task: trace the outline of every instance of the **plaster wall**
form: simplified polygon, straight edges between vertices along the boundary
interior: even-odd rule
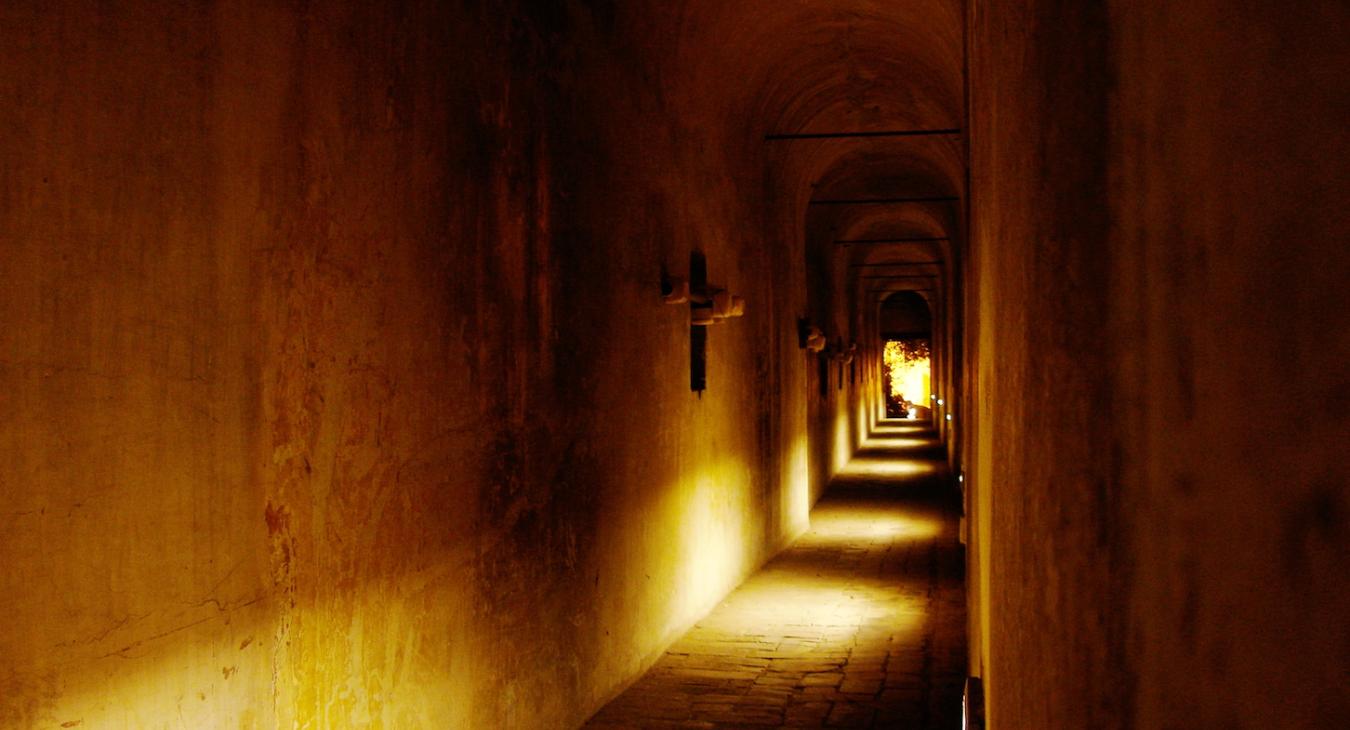
[[[991,728],[1253,727],[1340,727],[1350,721],[1344,692],[1350,631],[1346,466],[1339,453],[1347,439],[1346,363],[1345,130],[1346,7],[1338,3],[1046,3],[973,3],[969,17],[973,230],[968,268],[971,375],[978,414],[967,480],[973,529],[974,663],[985,679]]]
[[[0,727],[563,727],[578,724],[756,565],[803,527],[808,501],[802,364],[795,347],[803,255],[763,245],[762,167],[711,103],[664,79],[680,56],[656,40],[681,24],[674,11],[626,14],[604,3],[547,10],[534,3],[327,3],[219,2],[171,6],[136,2],[6,3],[0,11],[0,146],[0,372],[3,526],[0,536]],[[711,331],[708,391],[689,392],[688,309],[660,303],[660,269],[686,276],[692,249],[706,253],[711,278],[747,298],[747,317]]]
[[[1336,2],[1230,4],[1210,1],[1185,6],[1110,4],[1118,82],[1112,179],[1113,245],[1122,262],[1113,269],[1112,306],[1125,340],[1116,365],[1132,438],[1120,461],[1134,507],[1130,647],[1136,670],[1134,721],[1142,727],[1181,724],[1235,728],[1332,727],[1350,724],[1350,580],[1350,469],[1344,456],[1350,433],[1350,299],[1346,294],[1350,137],[1343,122],[1350,109],[1350,51],[1340,30],[1350,25],[1350,7]]]

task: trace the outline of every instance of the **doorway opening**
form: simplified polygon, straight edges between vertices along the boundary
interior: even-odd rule
[[[930,341],[925,338],[886,339],[883,356],[885,366],[883,380],[884,396],[887,417],[920,420],[927,419],[930,414],[929,402],[931,393]]]

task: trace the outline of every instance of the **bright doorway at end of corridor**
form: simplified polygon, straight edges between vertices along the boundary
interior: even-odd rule
[[[903,339],[887,339],[883,353],[885,366],[883,384],[887,418],[925,419],[929,417],[929,408],[931,373],[929,340],[925,338],[907,338]]]

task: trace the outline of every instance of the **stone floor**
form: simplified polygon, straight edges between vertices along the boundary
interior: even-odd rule
[[[959,728],[966,653],[962,549],[957,538],[959,500],[936,440],[920,426],[886,421],[835,479],[812,513],[810,530],[729,596],[671,648],[644,677],[598,713],[586,728],[760,728],[764,727]]]

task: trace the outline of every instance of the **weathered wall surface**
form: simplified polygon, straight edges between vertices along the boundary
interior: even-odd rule
[[[1113,464],[1116,433],[1108,338],[1103,338],[1109,270],[1106,161],[1088,151],[1101,149],[1107,140],[1107,60],[1102,9],[1082,4],[1047,2],[1013,6],[976,3],[971,31],[972,256],[976,274],[978,341],[973,365],[980,370],[977,451],[967,487],[975,489],[976,564],[968,574],[987,582],[979,608],[986,625],[979,663],[988,694],[991,728],[1125,728],[1123,711],[1130,689],[1122,636],[1112,622],[1123,597],[1113,592],[1112,578],[1127,565]]]
[[[3,55],[0,174],[0,409],[0,496],[0,600],[6,620],[0,632],[0,727],[143,726],[230,714],[239,726],[265,726],[282,595],[275,591],[266,520],[269,434],[263,414],[267,375],[259,306],[270,248],[285,248],[279,237],[264,235],[284,209],[266,200],[299,179],[292,160],[257,143],[283,128],[285,79],[257,73],[265,63],[293,63],[266,35],[241,38],[234,65],[222,66],[223,41],[199,30],[229,21],[202,10],[143,7],[113,16],[8,2],[0,13]]]
[[[1266,727],[1346,724],[1347,554],[1345,323],[1345,8],[1340,4],[970,3],[971,246],[964,254],[963,207],[848,207],[808,213],[809,198],[960,194],[964,164],[956,141],[829,140],[766,147],[764,133],[951,127],[962,120],[960,2],[790,4],[769,0],[634,4],[219,2],[188,5],[9,2],[0,11],[0,521],[0,726],[560,727],[577,723],[803,523],[807,507],[864,431],[879,375],[873,350],[854,389],[835,364],[822,397],[815,357],[796,348],[796,318],[808,315],[847,344],[878,326],[835,238],[928,234],[952,239],[929,252],[965,277],[933,286],[936,415],[967,475],[976,669],[986,678],[994,727]],[[692,250],[706,253],[711,280],[746,297],[747,317],[711,330],[708,392],[689,392],[687,310],[659,303],[659,273],[687,275]]]
[[[801,273],[760,244],[762,179],[751,152],[662,77],[672,58],[637,50],[679,23],[666,16],[624,16],[604,4],[553,11],[519,5],[217,3],[193,6],[16,2],[1,8],[0,319],[1,564],[0,727],[562,727],[579,722],[804,522],[807,494],[802,396],[779,393],[782,382],[802,382],[794,347]],[[711,332],[709,390],[700,398],[688,390],[687,310],[659,302],[659,271],[685,275],[691,248],[706,252],[712,278],[748,299],[748,316]]]
[[[1202,727],[1263,728],[1350,726],[1350,482],[1344,446],[1350,442],[1350,254],[1345,245],[1350,236],[1350,136],[1344,123],[1350,110],[1350,49],[1341,30],[1350,25],[1350,6],[1338,2],[1262,3],[1240,7],[1210,1],[1186,6],[1111,4],[1119,92],[1113,180],[1114,248],[1121,250],[1112,303],[1129,339],[1117,362],[1135,430],[1122,464],[1135,511],[1131,639],[1137,678],[1135,720],[1142,728],[1184,723]]]
[[[1347,86],[1338,75],[1350,61],[1340,30],[1350,19],[1343,4],[1119,3],[974,3],[971,16],[972,151],[974,226],[968,284],[977,430],[971,463],[976,659],[987,686],[991,728],[1318,727],[1350,723],[1345,696],[1350,610],[1347,469],[1337,452],[1346,442],[1347,276],[1345,186]]]

